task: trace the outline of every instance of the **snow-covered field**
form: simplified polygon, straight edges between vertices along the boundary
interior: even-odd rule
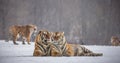
[[[84,46],[91,50],[95,52],[98,52],[103,53],[103,56],[92,57],[90,56],[82,56],[66,57],[49,57],[51,56],[47,57],[33,57],[32,54],[33,56],[34,44],[32,41],[31,45],[28,45],[26,42],[26,45],[22,45],[22,43],[17,41],[18,44],[19,42],[19,45],[13,45],[12,41],[8,42],[3,41],[5,40],[0,40],[0,63],[120,63],[120,46],[117,47],[113,46],[102,46],[88,45],[90,46],[86,45]]]

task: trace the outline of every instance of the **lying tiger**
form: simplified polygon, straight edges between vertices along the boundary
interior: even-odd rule
[[[9,31],[9,36],[7,41],[10,41],[8,40],[12,38],[14,44],[17,45],[19,44],[15,42],[18,40],[16,39],[20,38],[21,35],[22,38],[22,44],[25,44],[25,40],[27,40],[27,43],[30,44],[30,39],[32,34],[37,32],[37,26],[31,24],[23,26],[21,25],[14,25],[10,26]]]
[[[35,47],[34,51],[33,56],[100,56],[104,55],[101,53],[95,53],[82,46],[75,44],[68,44],[66,41],[64,34],[64,32],[49,32],[45,30],[44,31],[40,31],[36,37],[35,42]]]
[[[111,39],[111,45],[114,46],[120,46],[120,41],[118,37],[114,36],[112,36]]]
[[[61,49],[62,51],[62,55],[65,56],[101,56],[104,54],[100,53],[95,53],[80,45],[75,44],[71,44],[67,43],[64,35],[64,32],[57,32],[53,33],[52,39],[55,40],[53,42],[57,44]]]

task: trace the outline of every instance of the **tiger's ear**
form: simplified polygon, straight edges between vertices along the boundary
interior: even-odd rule
[[[39,31],[38,34],[41,34],[42,32],[43,31]]]
[[[62,35],[64,35],[64,32],[62,32]]]
[[[50,32],[48,33],[52,34],[54,33]]]

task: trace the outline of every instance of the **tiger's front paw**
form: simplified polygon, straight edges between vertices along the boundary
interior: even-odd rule
[[[21,43],[24,45],[25,45],[25,42]]]
[[[14,45],[20,45],[18,43],[14,43]]]
[[[28,45],[31,45],[31,43],[28,43]]]

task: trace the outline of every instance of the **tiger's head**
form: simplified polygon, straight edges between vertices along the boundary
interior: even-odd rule
[[[48,44],[48,42],[49,42],[53,41],[51,40],[52,36],[52,33],[47,31],[48,30],[41,30],[41,32],[40,30],[38,34],[40,34],[42,42],[45,42],[43,43]]]
[[[35,25],[29,24],[25,26],[28,28],[29,28],[30,32],[35,33],[37,32],[37,26]]]
[[[65,39],[64,32],[54,32],[52,38],[53,42],[56,44],[62,44],[63,43]]]

